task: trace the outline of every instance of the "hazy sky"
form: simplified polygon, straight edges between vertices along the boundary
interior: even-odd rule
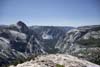
[[[0,0],[0,24],[14,24],[18,21],[21,20],[27,24],[28,25],[47,25],[52,26],[50,25],[57,26],[72,26],[89,25],[100,24],[100,0]]]

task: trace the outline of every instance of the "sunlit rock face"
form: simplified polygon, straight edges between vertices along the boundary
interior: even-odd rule
[[[16,65],[18,66],[14,66],[12,65],[8,67],[100,67],[100,66],[92,63],[85,60],[79,59],[70,55],[58,54],[51,54],[49,55],[44,55],[36,57],[35,60],[28,61],[21,64]]]
[[[43,33],[42,38],[45,40],[53,39],[52,35],[49,35],[45,33]]]

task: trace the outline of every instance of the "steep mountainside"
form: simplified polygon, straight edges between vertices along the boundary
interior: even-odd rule
[[[29,28],[34,31],[36,33],[37,33],[40,38],[41,45],[44,46],[44,50],[49,53],[57,53],[58,51],[55,47],[55,46],[57,42],[60,38],[64,38],[67,31],[69,31],[69,30],[74,28],[72,27],[60,27],[54,26],[56,27],[52,26],[33,26]]]
[[[44,54],[46,53],[38,40],[38,35],[34,33],[36,32],[31,31],[23,22],[19,21],[16,25],[4,26],[0,26],[0,66],[2,66],[6,64],[9,64],[15,61],[12,60],[19,60],[24,61],[22,60],[28,58],[26,57],[31,57],[33,55],[37,55]]]
[[[58,42],[55,47],[56,48],[58,48],[59,49],[61,53],[68,53],[79,57],[84,58],[92,62],[94,62],[98,64],[100,64],[100,26],[99,25],[95,25],[93,26],[87,26],[79,27],[75,29],[72,29],[66,33],[66,37],[58,41]]]

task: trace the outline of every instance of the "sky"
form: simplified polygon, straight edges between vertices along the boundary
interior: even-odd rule
[[[0,24],[4,24],[8,25],[11,24],[15,24],[16,22],[21,21],[25,22],[26,24],[30,26],[34,25],[51,26],[77,26],[92,25],[96,25],[100,24],[100,0],[0,0]]]

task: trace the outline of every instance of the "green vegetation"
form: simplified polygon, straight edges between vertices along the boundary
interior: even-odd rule
[[[80,58],[85,58],[87,60],[96,64],[99,64],[100,66],[100,48],[96,48],[90,49],[92,48],[86,48],[88,49],[81,50],[78,52],[72,55],[79,57]],[[77,54],[81,54],[81,56],[79,55]]]
[[[54,54],[58,52],[60,50],[56,48],[55,47],[55,46],[57,39],[53,40],[46,40],[44,45],[46,48],[46,50],[44,50],[50,54]],[[48,45],[49,45],[49,46],[48,47]]]
[[[56,64],[56,67],[66,67],[64,65]]]
[[[81,50],[78,52],[84,56],[81,56],[81,58],[85,58],[89,61],[100,65],[100,38],[96,39],[96,38],[91,37],[88,39],[81,39],[76,42],[86,47],[87,49]],[[91,50],[91,48],[92,48],[92,49]]]
[[[78,41],[77,42],[77,43],[87,46],[100,47],[100,38],[96,39],[91,37],[88,39],[82,39]]]

